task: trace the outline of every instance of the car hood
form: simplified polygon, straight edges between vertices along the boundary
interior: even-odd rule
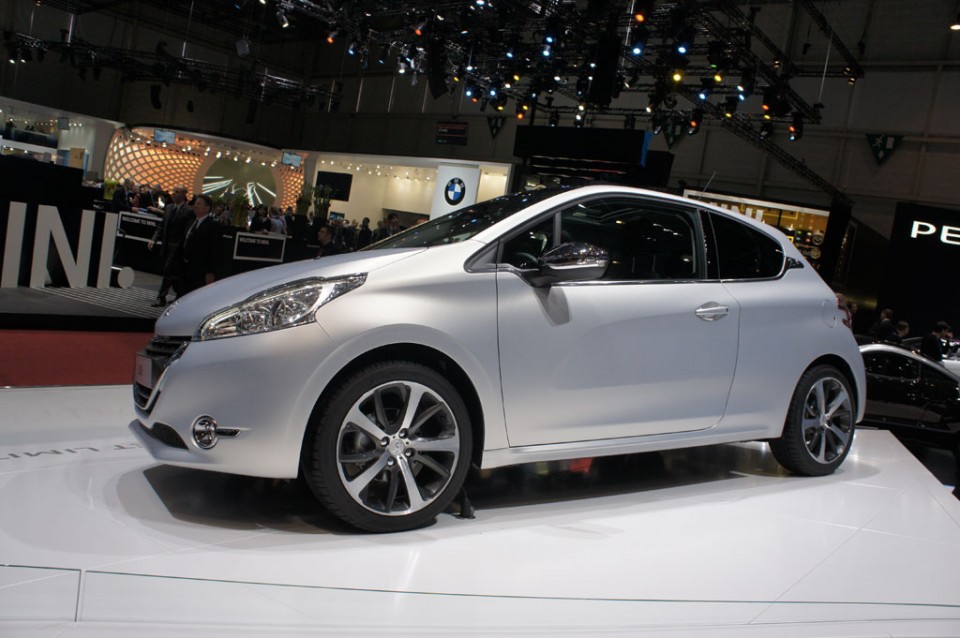
[[[329,278],[353,274],[368,273],[392,263],[405,259],[425,250],[424,248],[405,248],[380,250],[347,254],[294,262],[256,270],[233,276],[203,287],[180,298],[169,307],[156,322],[155,330],[157,335],[178,336],[192,336],[202,321],[212,313],[240,302],[260,292],[285,283],[310,277],[322,277]]]

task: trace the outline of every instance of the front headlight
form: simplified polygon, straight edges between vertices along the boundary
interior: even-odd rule
[[[367,277],[364,273],[329,279],[315,278],[301,280],[280,286],[255,295],[240,303],[210,315],[201,324],[195,336],[198,341],[261,333],[306,324],[313,320],[315,311],[333,299],[362,285]]]

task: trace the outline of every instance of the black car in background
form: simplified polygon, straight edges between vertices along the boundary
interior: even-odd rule
[[[960,378],[942,365],[898,346],[882,344],[860,345],[867,374],[867,397],[865,423],[893,429],[910,438],[952,450],[960,440]]]
[[[945,449],[953,452],[955,466],[955,492],[960,498],[960,376],[941,365],[900,346],[874,343],[859,346],[864,360],[867,378],[867,397],[864,424],[892,430],[899,440]]]

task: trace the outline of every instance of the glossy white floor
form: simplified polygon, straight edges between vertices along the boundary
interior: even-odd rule
[[[583,473],[555,464],[513,468],[472,477],[468,486],[478,513],[473,521],[444,515],[427,530],[380,536],[354,533],[318,510],[296,485],[157,466],[132,440],[125,427],[132,417],[128,386],[0,390],[0,636],[211,636],[387,635],[663,635],[686,638],[709,636],[960,636],[960,504],[889,433],[863,430],[841,472],[819,480],[784,475],[761,444],[735,445],[599,460]]]

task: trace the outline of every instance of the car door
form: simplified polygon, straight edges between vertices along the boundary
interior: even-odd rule
[[[926,401],[920,386],[920,363],[907,355],[884,351],[864,352],[864,361],[867,374],[867,418],[890,424],[917,426],[923,414]]]
[[[696,211],[647,199],[620,195],[581,201],[545,217],[501,242],[497,279],[499,344],[505,416],[510,446],[587,441],[711,428],[721,419],[733,377],[738,347],[738,304],[719,282],[706,280],[702,236]],[[612,263],[602,280],[535,287],[522,277],[544,250],[564,242],[585,242],[606,249]]]
[[[955,377],[945,371],[938,370],[934,365],[922,365],[920,375],[920,385],[924,402],[924,409],[920,419],[922,427],[934,430],[942,430],[946,432],[958,432],[958,421],[960,421],[960,385]]]

